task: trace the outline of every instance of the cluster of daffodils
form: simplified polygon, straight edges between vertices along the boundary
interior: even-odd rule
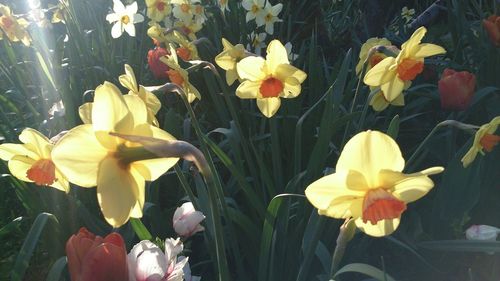
[[[370,87],[374,93],[371,98],[370,105],[377,111],[384,110],[389,105],[401,106],[404,105],[404,100],[403,91],[411,86],[412,81],[424,70],[424,58],[431,56],[447,53],[444,49],[438,45],[427,43],[421,43],[421,41],[427,31],[425,27],[419,27],[413,34],[407,42],[403,43],[400,50],[392,46],[390,41],[384,38],[380,39],[376,38],[369,39],[362,47],[360,55],[360,61],[356,69],[358,73],[362,71],[363,65],[366,65],[367,72],[364,76],[364,83]],[[383,53],[378,50],[385,46]]]
[[[0,4],[0,29],[2,30],[0,33],[0,40],[5,36],[12,42],[21,42],[28,47],[31,43],[31,38],[27,30],[29,24],[27,20],[16,15],[12,14],[11,10],[8,6]]]
[[[268,118],[272,117],[278,110],[281,104],[280,98],[295,98],[301,93],[301,84],[307,77],[306,73],[290,64],[287,51],[281,42],[277,40],[271,41],[267,49],[267,55],[265,59],[259,56],[256,56],[246,53],[241,44],[234,46],[223,38],[223,44],[224,48],[223,52],[216,57],[216,63],[226,71],[226,80],[230,86],[237,79],[241,82],[236,91],[236,95],[243,99],[256,99],[259,110]]]

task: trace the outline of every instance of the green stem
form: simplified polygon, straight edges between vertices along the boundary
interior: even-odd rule
[[[311,264],[315,255],[315,252],[321,235],[325,226],[326,218],[321,215],[317,220],[316,224],[315,224],[311,240],[307,246],[304,256],[304,260],[298,274],[297,281],[303,281],[308,280],[307,278]]]
[[[280,144],[278,126],[277,122],[278,122],[276,118],[272,118],[270,120],[271,143],[272,147],[272,160],[274,169],[273,170],[276,180],[275,187],[277,187],[275,191],[276,193],[280,193],[284,189],[283,182],[283,174],[280,149]],[[272,198],[275,194],[269,194]]]

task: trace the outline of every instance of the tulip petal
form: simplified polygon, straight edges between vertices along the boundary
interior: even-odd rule
[[[355,170],[364,175],[368,187],[373,188],[379,187],[378,176],[380,170],[402,171],[404,167],[404,161],[397,143],[390,137],[380,132],[367,130],[367,131],[359,133],[350,139],[345,146],[337,162],[336,170]]]
[[[108,281],[128,280],[128,275],[127,258],[125,250],[123,247],[119,247],[111,243],[103,243],[93,248],[83,257],[81,272],[79,280]]]
[[[236,91],[236,95],[240,98],[245,99],[253,99],[261,97],[260,90],[261,82],[259,81],[256,82],[247,80],[247,81],[242,82],[238,87]]]
[[[140,205],[141,215],[144,201],[144,180],[136,172],[130,172],[120,164],[116,158],[112,157],[106,157],[100,162],[97,178],[97,198],[103,214],[107,222],[114,227],[119,227],[127,222],[135,208],[136,204]],[[135,217],[139,217],[137,213]]]
[[[255,81],[264,80],[265,76],[266,61],[262,57],[250,56],[243,59],[237,63],[237,71],[239,76],[243,79],[252,80],[250,81]]]
[[[286,51],[286,49],[283,45],[279,40],[272,40],[269,44],[267,48],[267,50],[266,63],[270,72],[273,73],[277,70],[278,66],[282,64],[286,64],[289,65],[288,55]]]
[[[58,169],[67,177],[69,181],[83,187],[92,187],[97,185],[97,174],[99,162],[109,153],[97,140],[93,131],[92,125],[88,124],[75,127],[62,137],[52,151],[52,159]]]
[[[50,159],[50,155],[51,151],[53,145],[50,143],[49,139],[39,132],[35,130],[30,128],[25,128],[19,136],[20,141],[23,142],[28,149],[38,154],[40,158],[46,159]]]
[[[273,116],[278,110],[280,106],[281,102],[279,97],[272,97],[270,98],[257,98],[257,105],[260,110],[265,116],[269,118]]]
[[[400,222],[400,218],[390,219],[386,219],[378,221],[376,225],[372,225],[370,222],[364,223],[361,217],[355,220],[356,226],[362,231],[371,236],[378,237],[386,236],[392,234],[398,227]]]

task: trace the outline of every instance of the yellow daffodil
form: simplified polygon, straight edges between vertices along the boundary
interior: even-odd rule
[[[10,7],[0,4],[0,28],[4,31],[5,35],[9,38],[10,41],[15,42],[21,41],[24,45],[29,46],[31,40],[26,28],[29,24],[25,19],[21,18],[17,19],[11,12]]]
[[[273,116],[279,108],[281,103],[280,97],[287,98],[293,98],[298,96],[301,91],[301,84],[307,77],[306,73],[289,64],[288,56],[285,48],[281,42],[277,40],[272,40],[267,49],[267,55],[266,59],[261,57],[251,56],[242,59],[237,65],[238,76],[246,80],[240,84],[236,91],[236,95],[243,99],[257,99],[257,106],[264,115],[269,118]]]
[[[385,38],[379,38],[375,37],[367,40],[362,46],[359,55],[359,60],[356,66],[356,74],[360,73],[366,60],[368,59],[366,68],[366,72],[367,72],[380,61],[387,57],[385,54],[377,52],[370,54],[370,50],[374,47],[382,45],[383,46],[389,46],[393,44]],[[369,54],[371,56],[368,58]]]
[[[472,163],[476,157],[478,153],[484,154],[483,148],[487,152],[491,152],[496,145],[500,142],[500,136],[494,134],[500,124],[500,116],[496,116],[498,117],[493,118],[489,123],[482,125],[476,133],[474,139],[473,143],[471,147],[461,160],[464,167],[466,167]]]
[[[173,13],[174,17],[182,21],[187,22],[191,21],[193,17],[195,10],[195,6],[193,5],[201,2],[197,0],[172,0],[171,3],[174,4]]]
[[[412,81],[417,75],[423,71],[424,65],[424,58],[432,55],[443,54],[446,52],[443,48],[437,45],[426,43],[420,43],[426,32],[426,27],[419,27],[413,34],[409,40],[402,45],[401,51],[396,58],[392,57],[387,57],[374,66],[371,70],[367,72],[364,78],[364,83],[370,86],[380,87],[387,101],[392,102],[402,93],[403,89],[409,87]]]
[[[183,31],[184,34],[192,41],[197,39],[196,34],[197,32],[201,30],[202,26],[203,25],[198,22],[193,20],[189,21],[176,21],[174,24],[175,27],[178,28]]]
[[[56,166],[51,158],[51,152],[54,146],[49,139],[39,132],[30,128],[25,128],[19,136],[20,141],[24,144],[18,144],[8,143],[0,145],[0,158],[8,162],[8,167],[13,176],[23,181],[29,182],[33,182],[38,185],[43,186],[50,186],[65,192],[69,192],[69,185],[68,181]]]
[[[247,56],[244,46],[242,44],[232,45],[229,41],[222,37],[223,50],[220,54],[216,56],[215,61],[222,69],[226,70],[226,81],[228,85],[232,85],[238,78],[241,82],[241,78],[239,78],[237,71],[236,66],[239,61]]]
[[[177,55],[174,47],[170,43],[170,56],[165,56],[160,58],[160,61],[168,65],[171,69],[167,71],[167,75],[168,75],[171,82],[177,85],[183,89],[187,97],[189,103],[193,102],[196,98],[201,99],[201,96],[199,92],[189,81],[188,72],[179,65]]]
[[[319,214],[341,219],[353,218],[357,227],[369,235],[378,237],[388,235],[395,231],[399,224],[402,212],[406,210],[406,205],[424,196],[433,186],[433,181],[427,176],[444,171],[443,167],[435,167],[411,174],[402,173],[405,163],[400,150],[396,142],[386,134],[376,131],[365,131],[356,135],[347,142],[338,160],[335,173],[326,176],[310,184],[305,191],[306,196],[313,206],[317,208]]]
[[[144,102],[136,95],[122,95],[117,87],[111,83],[106,82],[96,88],[92,108],[92,124],[86,124],[78,126],[72,129],[58,141],[52,152],[52,158],[54,162],[67,177],[69,181],[83,187],[92,187],[97,186],[97,198],[106,221],[114,227],[118,227],[127,222],[130,217],[138,218],[142,217],[142,210],[144,205],[145,181],[153,181],[164,173],[177,162],[177,158],[146,159],[140,145],[109,134],[112,132],[121,134],[153,137],[171,141],[176,139],[166,132],[147,123],[147,110]]]
[[[159,125],[158,121],[155,116],[161,107],[161,102],[154,94],[147,90],[142,85],[138,85],[135,76],[133,69],[127,64],[125,64],[125,73],[119,77],[120,84],[129,90],[129,95],[137,95],[145,104],[148,112],[147,119],[148,123],[157,126]]]
[[[405,102],[404,101],[404,95],[402,94],[397,97],[397,98],[390,102],[387,101],[382,91],[381,92],[379,88],[378,92],[375,93],[370,100],[369,105],[372,106],[373,110],[378,111],[382,111],[388,107],[389,105],[398,106],[404,106]],[[377,88],[374,87],[370,87],[371,92],[372,91]]]
[[[197,48],[194,42],[190,42],[186,37],[179,32],[175,30],[172,33],[167,36],[171,43],[175,43],[179,45],[179,46],[176,50],[176,52],[178,56],[179,57],[185,61],[194,60],[195,60],[199,59],[198,52]]]
[[[146,0],[147,12],[147,16],[152,20],[157,22],[162,21],[165,17],[171,13],[172,9],[169,0]]]

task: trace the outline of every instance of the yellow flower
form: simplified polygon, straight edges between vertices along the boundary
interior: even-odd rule
[[[396,142],[386,134],[376,131],[365,131],[356,135],[347,142],[338,160],[335,173],[326,176],[310,184],[305,191],[306,196],[313,206],[317,208],[319,214],[341,219],[353,218],[357,227],[369,235],[378,237],[388,235],[395,231],[399,224],[402,212],[406,210],[406,204],[417,200],[425,195],[434,185],[428,175],[439,173],[443,171],[443,167],[434,167],[418,172],[410,174],[402,173],[405,163],[400,150]]]
[[[378,90],[373,96],[370,100],[369,105],[372,106],[373,110],[378,111],[382,111],[388,107],[389,105],[400,106],[404,106],[405,102],[404,101],[404,95],[402,94],[397,97],[397,98],[390,102],[387,101],[382,91]],[[374,87],[370,87],[370,90],[372,91],[376,88]]]
[[[137,95],[145,104],[148,112],[147,119],[148,123],[157,126],[159,125],[158,121],[155,116],[161,107],[161,103],[158,98],[154,94],[147,90],[142,85],[138,85],[135,76],[133,69],[127,64],[125,64],[125,73],[119,77],[120,84],[129,90],[129,95]]]
[[[356,72],[358,75],[361,71],[365,62],[368,58],[369,53],[372,48],[380,45],[385,46],[390,46],[392,43],[385,38],[379,38],[375,37],[367,40],[362,46],[359,55],[359,59],[358,63],[356,67]],[[367,64],[366,73],[374,66],[388,56],[378,52],[376,52],[371,55]]]
[[[306,73],[289,64],[288,56],[285,48],[281,42],[277,40],[272,40],[267,49],[267,56],[265,60],[263,57],[250,56],[243,59],[237,64],[237,71],[240,78],[247,80],[240,84],[236,91],[236,95],[243,99],[257,99],[257,106],[264,115],[269,118],[273,116],[279,108],[281,103],[280,97],[287,98],[295,98],[301,93],[301,84],[307,77]]]
[[[16,144],[8,143],[0,145],[0,158],[8,162],[9,169],[13,176],[23,181],[29,182],[33,182],[38,185],[43,186],[50,186],[65,192],[69,192],[69,186],[68,181],[56,166],[51,158],[51,152],[54,145],[43,135],[39,132],[30,128],[25,128],[19,136],[20,141],[24,144]]]
[[[413,34],[409,40],[402,45],[402,49],[396,58],[392,57],[388,57],[384,59],[367,72],[364,78],[364,83],[370,86],[380,86],[383,93],[387,101],[391,102],[397,98],[402,92],[404,88],[408,88],[411,84],[411,82],[417,75],[423,71],[424,59],[426,57],[445,53],[446,51],[441,47],[437,45],[426,43],[420,44],[421,40],[427,31],[425,27],[419,27]]]
[[[172,9],[169,0],[146,0],[147,12],[147,16],[152,20],[157,22],[162,21],[165,17],[171,13]]]
[[[26,29],[29,24],[24,18],[17,19],[12,15],[9,7],[4,5],[0,5],[0,14],[3,16],[0,16],[0,28],[3,30],[10,41],[15,42],[21,41],[24,45],[29,46],[31,40],[29,35]]]
[[[232,45],[229,41],[222,37],[223,51],[215,57],[215,61],[222,69],[226,70],[226,81],[228,85],[232,85],[236,79],[242,80],[238,75],[236,68],[237,63],[243,58],[247,57],[244,46],[241,44],[237,44],[236,46]]]
[[[171,43],[170,46],[170,56],[165,56],[160,58],[160,61],[168,65],[171,69],[167,71],[167,75],[168,75],[171,82],[181,87],[187,96],[188,102],[191,103],[197,98],[201,100],[201,96],[199,92],[189,81],[188,72],[179,65],[177,55],[175,49]]]
[[[190,42],[186,37],[179,32],[175,30],[168,35],[167,34],[167,39],[168,39],[170,43],[175,43],[179,45],[179,46],[176,50],[176,54],[182,59],[185,61],[194,60],[195,60],[199,59],[198,52],[197,48],[194,42]]]
[[[118,227],[127,222],[130,217],[138,218],[142,217],[142,210],[144,205],[145,181],[152,181],[158,178],[177,162],[178,158],[166,158],[142,160],[144,155],[136,151],[142,148],[139,144],[127,141],[109,134],[113,132],[128,135],[132,135],[152,137],[168,140],[176,140],[173,136],[162,130],[147,123],[147,110],[143,101],[136,95],[122,95],[117,87],[111,83],[106,82],[96,88],[92,108],[92,124],[86,124],[78,126],[72,129],[58,141],[52,152],[52,158],[54,162],[67,177],[69,181],[83,187],[92,187],[97,186],[97,198],[106,221],[114,227]]]
[[[476,133],[474,139],[473,143],[471,147],[461,160],[464,167],[466,167],[472,163],[476,157],[478,153],[484,154],[483,149],[490,153],[493,149],[500,141],[500,136],[494,134],[500,124],[500,116],[496,116],[498,117],[493,118],[489,123],[482,125]]]
[[[195,33],[196,33],[201,30],[202,26],[199,22],[192,20],[188,21],[175,21],[174,26],[178,28],[183,31],[184,34],[191,40],[196,40],[197,38]]]

